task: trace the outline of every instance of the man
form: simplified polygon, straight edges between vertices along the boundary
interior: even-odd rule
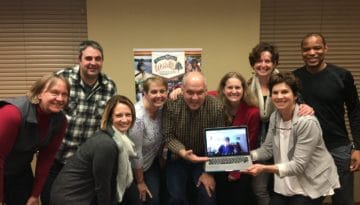
[[[221,155],[230,155],[234,154],[234,146],[230,144],[230,139],[229,137],[225,137],[224,142],[225,143],[221,145],[218,150],[218,154]]]
[[[325,58],[328,48],[324,38],[321,34],[313,33],[305,36],[301,42],[302,56],[305,63],[303,67],[297,69],[293,72],[300,80],[302,84],[302,89],[301,94],[305,102],[314,108],[315,114],[319,120],[323,133],[324,140],[329,151],[332,155],[336,164],[341,184],[341,188],[335,190],[335,194],[332,197],[332,204],[340,204],[353,205],[353,200],[354,172],[359,170],[360,164],[360,106],[359,99],[352,75],[349,71],[332,64],[326,63]],[[344,116],[345,111],[344,105],[346,105],[352,135],[354,143],[352,147],[346,128]]]
[[[99,43],[91,40],[85,40],[80,44],[79,53],[79,64],[74,66],[74,67],[61,70],[58,73],[66,78],[70,84],[70,93],[68,106],[64,110],[65,113],[68,120],[68,127],[64,138],[51,169],[41,196],[42,205],[46,205],[49,204],[50,190],[53,182],[67,160],[76,152],[77,148],[89,138],[100,126],[100,121],[106,102],[117,92],[115,83],[104,74],[101,73],[104,59],[103,49]]]
[[[211,96],[207,96],[207,87],[205,81],[205,77],[199,72],[189,72],[183,77],[182,90],[183,95],[176,100],[172,101],[168,101],[164,108],[162,124],[162,132],[166,139],[168,146],[172,153],[167,162],[166,173],[166,179],[169,196],[169,204],[202,204],[207,205],[216,204],[215,199],[215,182],[213,176],[204,171],[204,162],[209,158],[202,156],[205,154],[204,135],[204,128],[211,127],[225,126],[226,118],[224,114],[224,110],[223,105]],[[196,203],[191,203],[186,195],[190,192],[188,188],[192,191],[196,188]]]

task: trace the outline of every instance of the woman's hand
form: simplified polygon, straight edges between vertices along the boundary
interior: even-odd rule
[[[169,98],[172,100],[176,100],[180,94],[181,96],[182,94],[182,89],[181,88],[177,88],[173,90],[172,90],[170,94],[169,93]]]
[[[306,104],[300,104],[299,107],[298,115],[301,116],[314,115],[315,112],[313,108]]]
[[[147,196],[148,194],[151,199],[152,197],[152,195],[150,191],[144,181],[143,182],[137,183],[138,193],[139,191],[139,197],[141,201],[145,201],[147,200]]]
[[[39,197],[37,197],[31,196],[28,200],[26,204],[27,205],[39,205],[40,204]]]

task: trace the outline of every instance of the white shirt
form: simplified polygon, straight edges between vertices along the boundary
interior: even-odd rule
[[[273,175],[275,176],[274,191],[285,196],[302,195],[306,195],[298,180],[296,176],[286,176],[282,178],[281,178],[277,175]],[[288,158],[289,147],[290,137],[292,127],[292,123],[291,120],[287,121],[283,121],[281,118],[279,131],[280,153],[280,164],[276,164],[280,170],[284,162],[285,163],[286,163],[290,161]]]

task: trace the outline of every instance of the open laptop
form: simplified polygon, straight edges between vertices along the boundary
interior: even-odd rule
[[[234,126],[230,127],[205,128],[205,141],[206,153],[210,160],[205,163],[205,171],[208,172],[231,171],[237,170],[241,171],[245,170],[251,166],[252,162],[250,154],[249,139],[248,130],[247,126]]]

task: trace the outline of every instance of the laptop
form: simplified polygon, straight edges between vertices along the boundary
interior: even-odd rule
[[[234,126],[230,127],[205,128],[205,140],[206,154],[209,159],[205,164],[205,171],[208,172],[233,171],[241,171],[245,170],[251,166],[252,162],[250,154],[249,139],[248,129],[247,126]]]

